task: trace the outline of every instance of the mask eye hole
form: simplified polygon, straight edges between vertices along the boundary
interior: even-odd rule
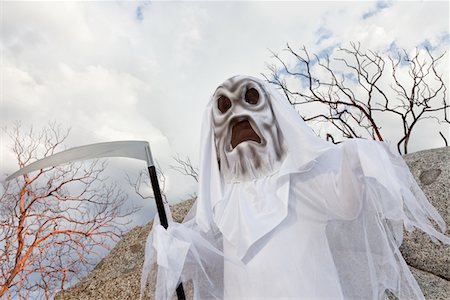
[[[245,101],[250,104],[254,105],[258,103],[259,98],[259,94],[257,90],[253,88],[251,88],[247,90],[245,96]]]
[[[228,97],[222,96],[218,99],[218,109],[223,113],[224,113],[230,109],[232,104],[231,105],[231,101],[227,98]]]

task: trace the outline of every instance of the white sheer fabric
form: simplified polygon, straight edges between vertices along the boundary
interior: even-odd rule
[[[156,222],[147,242],[142,282],[143,287],[154,262],[158,265],[156,299],[170,299],[178,282],[192,280],[195,299],[260,299],[264,298],[329,299],[385,299],[387,288],[401,299],[423,299],[422,293],[399,251],[404,227],[408,230],[419,228],[436,240],[450,244],[450,238],[444,235],[445,223],[420,189],[402,158],[383,143],[356,139],[335,146],[316,137],[295,111],[280,94],[267,84],[255,78],[241,76],[232,79],[259,85],[271,102],[274,115],[287,146],[287,154],[277,172],[248,181],[226,181],[220,174],[215,146],[211,113],[215,98],[208,104],[203,122],[202,133],[199,197],[195,206],[182,224],[170,223],[167,232]],[[440,231],[433,227],[431,220],[438,224]]]

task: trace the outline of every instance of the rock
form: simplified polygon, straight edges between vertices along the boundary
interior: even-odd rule
[[[410,266],[412,273],[419,285],[426,299],[441,300],[448,300],[450,293],[450,281],[448,281],[430,273],[415,268]],[[397,300],[398,298],[388,290],[387,293],[389,300]]]
[[[414,176],[431,203],[439,212],[448,226],[450,226],[450,147],[422,151],[406,155],[404,158]],[[408,264],[417,268],[450,280],[450,246],[432,242],[429,236],[418,230],[411,232],[405,232],[404,239],[401,249],[403,255]],[[450,236],[450,231],[448,227],[446,234]]]
[[[146,238],[151,228],[151,222],[145,226],[134,228],[120,240],[110,254],[103,259],[87,277],[74,286],[57,294],[55,300],[62,300],[109,299],[107,300],[139,299],[140,279],[144,256],[144,250]],[[405,233],[405,238],[401,250],[424,294],[427,299],[439,300],[450,299],[450,247],[433,243],[427,236],[416,230],[411,233]],[[445,222],[450,225],[450,147],[423,151],[406,155],[405,159],[416,179],[432,203],[444,218]],[[190,209],[194,200],[189,200],[172,207],[172,213],[175,221],[181,221]],[[154,288],[147,288],[143,299],[154,299]],[[192,288],[186,283],[185,288],[188,300],[192,297]],[[154,286],[156,274],[154,270],[150,276],[150,285]]]
[[[55,299],[77,300],[98,299],[139,299],[140,282],[140,278],[144,257],[144,250],[146,238],[151,228],[151,222],[148,225],[134,228],[121,239],[110,253],[104,258],[100,262],[89,275],[73,287],[61,292],[56,295]],[[149,294],[146,296],[153,296]]]
[[[181,223],[186,215],[187,215],[192,206],[195,201],[195,199],[190,199],[172,207],[171,206],[171,211],[172,217],[175,222],[177,222]]]
[[[446,280],[428,272],[417,269],[413,267],[410,267],[411,270],[423,293],[424,293],[425,299],[442,300],[448,300],[450,296],[450,281]]]
[[[103,259],[100,262],[89,275],[74,286],[66,290],[60,292],[55,296],[55,300],[72,300],[105,299],[112,300],[139,299],[140,293],[140,280],[144,257],[144,252],[146,239],[152,227],[152,221],[148,225],[136,227],[129,232],[121,239],[110,253]],[[185,216],[192,206],[195,200],[188,200],[172,207],[171,209],[174,220],[179,221]],[[154,289],[146,288],[144,295],[146,299],[155,299],[154,294]],[[185,291],[188,298],[192,298],[192,288],[189,284],[185,284]],[[155,269],[150,275],[150,282],[155,282],[156,274]]]

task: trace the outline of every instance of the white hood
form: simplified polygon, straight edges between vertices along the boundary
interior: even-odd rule
[[[287,216],[289,188],[289,176],[284,175],[296,172],[303,172],[312,168],[316,158],[329,149],[336,146],[319,138],[315,134],[305,123],[295,110],[282,95],[267,83],[253,77],[237,76],[227,80],[242,81],[257,84],[265,93],[271,105],[276,122],[283,136],[287,151],[285,158],[278,170],[273,174],[249,181],[227,181],[219,169],[215,144],[213,114],[213,106],[218,104],[213,96],[206,108],[203,119],[201,135],[201,142],[199,192],[197,204],[196,221],[202,230],[208,231],[211,224],[215,224],[227,240],[238,249],[239,256],[243,257],[250,246],[260,238],[277,226]]]

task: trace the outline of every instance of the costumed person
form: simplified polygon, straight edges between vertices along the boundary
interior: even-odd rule
[[[199,189],[197,202],[182,224],[171,222],[167,230],[163,229],[156,220],[147,242],[142,284],[143,289],[154,262],[158,267],[156,289],[156,299],[170,299],[179,282],[192,281],[195,299],[387,299],[387,289],[401,299],[424,299],[423,295],[400,252],[404,227],[409,230],[417,228],[427,233],[435,240],[450,244],[450,238],[444,235],[446,228],[444,221],[422,192],[403,160],[397,153],[391,152],[385,143],[358,139],[352,139],[336,145],[318,138],[288,102],[271,85],[252,77],[237,76],[229,79],[217,88],[206,109],[202,126]],[[439,230],[434,228],[431,221],[438,225]]]

